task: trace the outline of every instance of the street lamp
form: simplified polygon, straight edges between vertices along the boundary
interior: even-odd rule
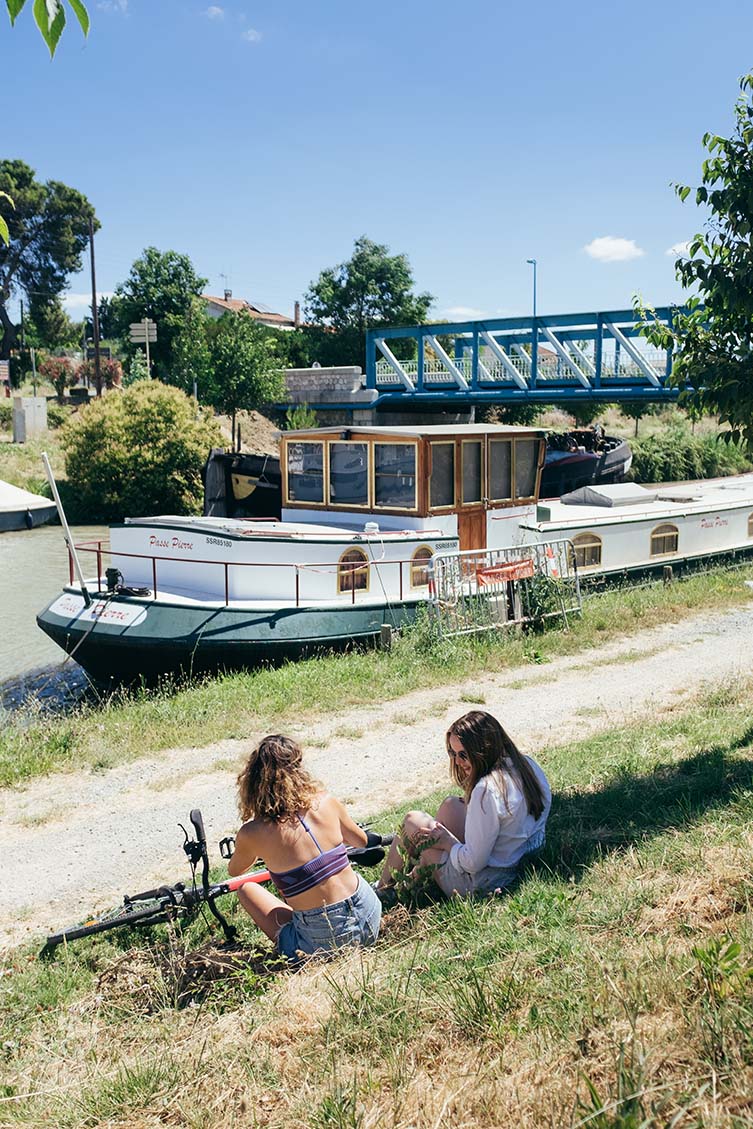
[[[534,257],[526,260],[527,263],[533,266],[533,317],[536,318],[537,300],[537,261]]]

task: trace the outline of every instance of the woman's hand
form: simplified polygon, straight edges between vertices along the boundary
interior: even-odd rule
[[[456,841],[453,835],[441,824],[435,821],[431,826],[418,829],[412,837],[412,843],[417,847],[432,847],[440,850],[449,851]]]

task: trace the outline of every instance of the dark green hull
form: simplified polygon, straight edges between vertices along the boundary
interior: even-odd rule
[[[359,603],[324,608],[306,607],[261,611],[221,606],[210,608],[147,601],[118,596],[113,599],[95,597],[96,602],[105,603],[109,612],[146,610],[141,622],[124,625],[99,620],[86,622],[55,610],[57,598],[37,616],[37,625],[96,680],[149,678],[169,672],[195,673],[223,669],[236,669],[303,656],[327,648],[341,648],[352,642],[377,637],[384,622],[396,628],[414,620],[418,603],[370,606]]]

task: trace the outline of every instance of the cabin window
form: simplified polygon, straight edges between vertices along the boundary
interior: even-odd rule
[[[330,466],[329,470],[330,502],[341,506],[362,507],[368,506],[368,447],[367,443],[335,442],[330,444]]]
[[[751,513],[748,518],[747,527],[747,532],[748,538],[753,538],[753,513]]]
[[[412,444],[376,443],[374,447],[374,507],[389,507],[416,510],[416,446]]]
[[[455,450],[454,443],[431,443],[431,471],[429,497],[429,503],[431,508],[453,507],[455,503]]]
[[[353,547],[342,554],[338,566],[338,593],[342,593],[368,590],[369,584],[369,568],[368,559],[364,551]]]
[[[462,504],[471,504],[480,502],[482,498],[482,443],[478,441],[465,441],[461,443],[462,449]]]
[[[489,443],[489,496],[491,500],[508,500],[512,498],[512,443],[508,440],[491,439]]]
[[[678,542],[679,532],[677,526],[670,524],[663,524],[656,527],[651,533],[650,550],[651,557],[666,555],[678,552]]]
[[[522,439],[515,441],[515,498],[529,498],[535,496],[536,480],[538,465],[539,439]]]
[[[296,442],[287,444],[287,488],[288,500],[292,502],[306,502],[322,504],[324,500],[323,474],[324,446],[322,442]]]
[[[410,582],[412,587],[426,587],[429,582],[429,570],[428,565],[432,558],[433,554],[432,550],[427,546],[420,546],[414,553],[411,560]]]
[[[575,564],[578,569],[584,569],[600,565],[602,560],[602,541],[599,536],[591,532],[585,532],[572,537],[572,542]]]

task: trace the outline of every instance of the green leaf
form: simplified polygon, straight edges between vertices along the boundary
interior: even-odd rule
[[[65,24],[65,12],[62,5],[62,0],[34,0],[33,12],[36,23],[53,57]]]
[[[26,0],[6,0],[6,4],[9,12],[11,23],[13,25],[18,15],[24,6]]]
[[[68,1],[76,16],[83,32],[86,37],[89,33],[90,23],[88,12],[82,0],[68,0]]]
[[[0,240],[7,246],[9,243],[9,231],[7,223],[4,218],[0,215]]]

